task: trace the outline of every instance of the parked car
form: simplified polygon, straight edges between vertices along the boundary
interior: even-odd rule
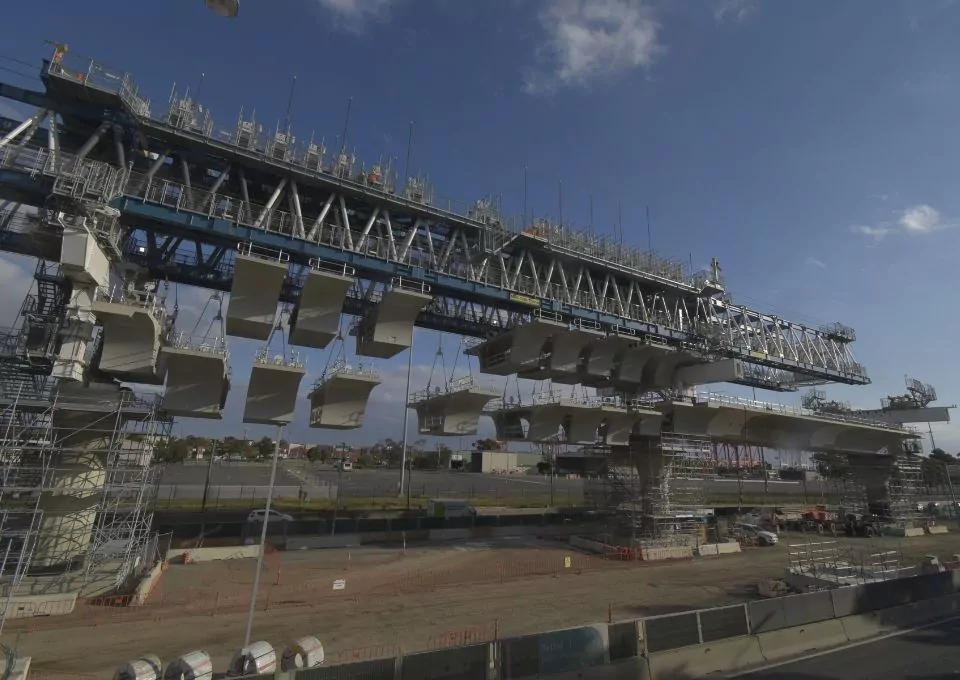
[[[293,521],[293,517],[287,514],[282,513],[273,509],[269,509],[269,522]],[[248,517],[248,522],[264,522],[267,518],[267,511],[263,509],[252,510]]]
[[[754,524],[740,523],[736,523],[731,527],[731,532],[734,537],[738,539],[746,539],[755,540],[758,546],[771,546],[778,544],[778,538],[777,534],[763,529],[759,526]]]

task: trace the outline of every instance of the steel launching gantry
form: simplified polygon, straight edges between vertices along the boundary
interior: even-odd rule
[[[2,121],[0,148],[0,196],[23,204],[42,205],[58,176],[97,162],[125,170],[123,188],[114,203],[125,231],[123,256],[157,279],[228,291],[239,285],[245,257],[237,248],[278,254],[293,270],[279,285],[269,284],[280,300],[296,305],[308,275],[318,265],[349,273],[342,312],[376,319],[378,302],[402,280],[429,287],[429,301],[414,316],[417,326],[486,339],[547,314],[568,331],[663,345],[683,355],[676,368],[728,359],[741,362],[734,382],[777,390],[827,382],[866,384],[869,379],[850,351],[854,331],[838,324],[817,329],[734,304],[725,293],[717,263],[707,272],[693,273],[680,263],[590,234],[540,220],[529,222],[506,218],[491,200],[464,207],[434,198],[422,178],[412,178],[400,192],[393,171],[379,165],[367,171],[342,149],[329,159],[322,144],[299,145],[286,127],[267,134],[252,118],[241,118],[231,129],[217,129],[208,109],[186,95],[173,94],[165,107],[155,107],[139,93],[131,75],[60,50],[42,68],[43,93],[0,83],[0,96],[38,107],[38,114],[24,122]],[[6,230],[1,247],[30,255],[46,255],[35,234]],[[564,375],[569,356],[546,370]],[[392,352],[374,337],[375,352]],[[292,340],[302,342],[309,335],[300,331]]]

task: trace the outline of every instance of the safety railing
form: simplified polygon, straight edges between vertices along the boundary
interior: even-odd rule
[[[225,359],[229,359],[229,354],[227,346],[226,338],[218,336],[213,338],[209,338],[205,336],[198,337],[184,331],[177,331],[175,330],[168,333],[166,337],[166,344],[172,348],[177,349],[189,350],[217,355]]]
[[[291,350],[288,354],[276,354],[271,357],[269,348],[261,348],[255,354],[254,359],[254,363],[266,366],[273,366],[295,368],[304,368],[305,364],[305,360],[301,360],[299,351]]]
[[[155,293],[141,290],[129,290],[120,285],[115,285],[111,287],[99,287],[94,290],[93,302],[104,302],[135,307],[143,310],[162,322],[166,315],[166,309],[163,301]]]

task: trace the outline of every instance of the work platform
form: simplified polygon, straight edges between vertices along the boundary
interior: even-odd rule
[[[326,373],[324,377],[317,381],[308,396],[311,406],[310,427],[340,430],[356,429],[362,426],[368,399],[373,389],[380,384],[381,378],[377,372],[362,366],[353,367],[339,360]]]
[[[158,363],[166,312],[163,305],[154,294],[140,291],[128,291],[118,287],[111,290],[98,288],[93,298],[91,309],[102,328],[102,336],[99,363],[99,371],[123,381],[158,385],[163,383],[163,372]]]
[[[356,330],[356,355],[361,356],[387,359],[395,356],[412,345],[413,329],[418,315],[431,302],[430,287],[424,283],[404,280],[397,278],[383,291],[377,303],[358,324]]]
[[[223,339],[194,342],[182,332],[171,336],[161,352],[162,361],[166,369],[166,384],[163,403],[164,408],[170,415],[195,418],[221,419],[230,386],[227,348]]]
[[[261,350],[256,356],[253,363],[246,398],[243,422],[249,424],[283,425],[289,423],[293,420],[299,386],[306,372],[305,368],[295,356],[288,360],[282,356],[277,356],[272,359],[268,359],[266,350]]]
[[[407,406],[416,410],[418,421],[418,433],[437,436],[459,436],[476,434],[480,417],[487,403],[501,395],[501,391],[487,386],[478,385],[470,375],[450,382],[446,387],[429,388],[411,395]]]
[[[677,400],[661,406],[664,411],[672,413],[673,429],[677,433],[709,437],[716,440],[796,450],[871,454],[900,452],[904,440],[920,438],[916,432],[900,425],[878,422],[855,416],[819,414],[802,408],[708,393],[702,393],[683,401]]]
[[[293,314],[290,320],[290,343],[295,345],[323,349],[336,337],[339,331],[341,313],[346,295],[349,289],[355,282],[353,268],[345,265],[337,265],[313,261],[302,288]]]
[[[284,253],[269,253],[257,250],[248,245],[241,248],[235,259],[234,275],[231,286],[231,293],[225,320],[226,334],[233,336],[264,341],[268,340],[275,324],[277,306],[288,271],[289,256]]]
[[[528,322],[504,331],[493,338],[479,343],[466,350],[466,354],[476,356],[480,365],[480,371],[488,374],[506,376],[539,370],[545,344],[552,336],[571,332],[568,324],[564,322],[556,315],[549,315],[539,312]]]

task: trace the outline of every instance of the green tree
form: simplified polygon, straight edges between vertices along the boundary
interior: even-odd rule
[[[154,463],[174,464],[181,463],[188,457],[190,450],[186,440],[174,437],[170,437],[155,444],[153,458]]]
[[[271,458],[274,451],[274,442],[270,437],[264,436],[256,443],[254,452],[257,458],[263,460]]]
[[[942,449],[938,447],[933,449],[930,454],[929,458],[940,463],[952,464],[956,464],[958,461],[956,457],[950,454],[948,454]]]

